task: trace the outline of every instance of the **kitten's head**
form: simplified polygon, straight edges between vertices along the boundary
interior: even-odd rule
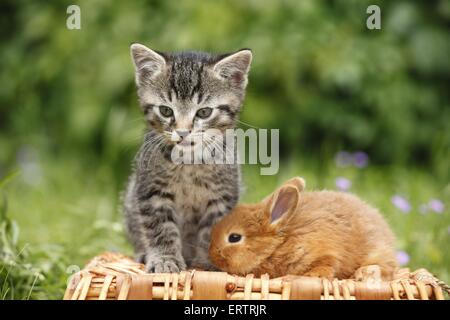
[[[162,53],[154,51],[140,44],[131,44],[131,54],[135,67],[139,101],[149,126],[163,138],[165,143],[175,145],[179,148],[190,148],[204,137],[204,132],[209,129],[217,129],[223,132],[227,129],[234,128],[245,94],[245,88],[247,84],[247,76],[252,58],[251,50],[245,49],[230,54],[216,55],[200,52]]]

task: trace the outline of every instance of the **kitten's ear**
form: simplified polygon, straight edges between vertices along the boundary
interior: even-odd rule
[[[130,50],[131,56],[135,66],[136,74],[136,82],[138,85],[147,79],[153,78],[162,72],[166,64],[166,61],[163,56],[141,44],[135,43],[130,46]]]
[[[217,77],[224,80],[229,82],[233,86],[239,87],[243,89],[247,84],[247,77],[252,59],[252,54],[251,50],[247,49],[243,49],[235,53],[228,55],[220,60],[214,65],[213,70]]]
[[[270,219],[271,223],[275,223],[279,221],[280,218],[287,215],[295,210],[298,204],[299,198],[299,190],[295,186],[291,185],[284,185],[277,190],[273,195],[268,203],[268,211],[270,214]]]

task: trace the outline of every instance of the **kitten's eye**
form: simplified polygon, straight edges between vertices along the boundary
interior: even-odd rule
[[[202,119],[204,119],[208,118],[211,114],[212,112],[212,108],[206,107],[207,108],[202,108],[197,111],[196,116]]]
[[[170,107],[162,105],[160,107],[159,105],[159,110],[161,114],[165,117],[169,117],[173,116],[173,111]]]
[[[242,238],[243,237],[239,234],[233,233],[231,233],[228,238],[228,242],[233,243],[239,242]]]

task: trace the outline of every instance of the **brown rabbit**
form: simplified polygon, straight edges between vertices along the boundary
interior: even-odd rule
[[[343,279],[351,277],[358,268],[368,265],[380,265],[382,278],[391,279],[397,266],[393,244],[394,237],[389,227],[377,210],[373,208],[352,194],[330,191],[302,192],[306,182],[301,178],[297,177],[288,181],[272,194],[264,199],[261,203],[237,205],[230,214],[226,216],[213,227],[209,252],[211,260],[217,267],[230,273],[242,275],[253,273],[258,276],[267,272],[272,278],[289,274]]]

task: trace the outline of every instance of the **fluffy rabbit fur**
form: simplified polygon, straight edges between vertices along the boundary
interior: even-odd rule
[[[219,268],[230,273],[242,275],[253,273],[258,276],[267,272],[272,278],[289,274],[343,279],[352,277],[357,268],[369,265],[380,265],[382,279],[391,279],[397,266],[394,247],[394,236],[386,222],[377,210],[351,194],[331,191],[303,192],[305,184],[302,178],[297,177],[288,181],[258,204],[245,204],[236,206],[230,214],[226,216],[213,227],[211,244],[209,251],[211,261]]]

